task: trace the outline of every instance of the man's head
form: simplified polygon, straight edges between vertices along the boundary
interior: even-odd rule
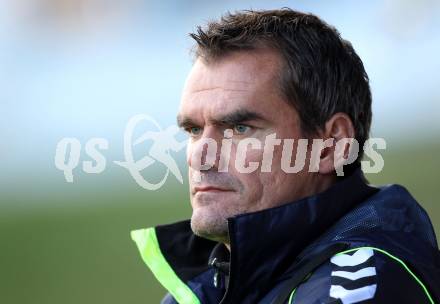
[[[197,42],[195,63],[185,85],[178,119],[180,124],[191,136],[188,148],[191,204],[193,208],[191,224],[195,233],[207,238],[228,243],[227,218],[235,215],[269,208],[323,191],[335,182],[334,165],[334,146],[323,149],[319,156],[320,160],[317,172],[310,172],[306,169],[294,174],[285,172],[281,167],[283,145],[274,145],[270,172],[259,170],[247,173],[237,169],[236,158],[244,159],[244,167],[254,162],[262,163],[265,152],[264,147],[253,146],[243,153],[238,144],[245,138],[254,138],[264,143],[267,136],[275,133],[277,139],[294,139],[291,147],[294,164],[299,138],[339,139],[356,137],[361,147],[367,138],[371,120],[371,96],[367,77],[361,61],[349,43],[341,39],[337,31],[313,15],[283,9],[272,11],[246,11],[227,15],[217,22],[212,22],[204,29],[199,27],[197,33],[191,35]],[[212,165],[207,171],[194,164],[194,154],[207,158],[207,137],[218,145]],[[226,134],[231,145],[223,145],[227,128],[234,134]],[[311,160],[308,152],[306,162]]]

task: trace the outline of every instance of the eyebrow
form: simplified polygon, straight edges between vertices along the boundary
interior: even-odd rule
[[[250,111],[246,109],[239,109],[229,113],[225,114],[218,117],[210,120],[211,124],[222,125],[233,125],[238,124],[249,121],[268,121],[262,115],[256,112]],[[189,117],[185,117],[180,114],[177,117],[177,123],[180,128],[183,128],[192,126],[196,126],[198,125],[194,120]]]
[[[238,109],[238,110],[225,114],[221,116],[217,119],[212,120],[213,123],[231,125],[242,123],[248,121],[262,120],[266,120],[262,115],[256,112],[251,111],[244,109]]]

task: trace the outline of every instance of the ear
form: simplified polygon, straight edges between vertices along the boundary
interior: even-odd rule
[[[331,117],[326,123],[324,129],[320,132],[323,139],[334,138],[333,145],[330,147],[325,147],[321,152],[319,167],[319,173],[324,174],[330,174],[335,172],[335,165],[337,167],[342,166],[344,161],[348,158],[350,150],[350,143],[346,143],[340,151],[336,151],[337,142],[342,139],[350,139],[355,137],[355,130],[351,119],[347,114],[338,112]]]

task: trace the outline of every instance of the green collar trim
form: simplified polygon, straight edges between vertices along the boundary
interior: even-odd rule
[[[166,260],[161,251],[157,238],[155,228],[148,228],[146,229],[135,230],[131,232],[131,237],[136,244],[143,260],[150,269],[159,282],[166,288],[178,303],[183,304],[200,304],[200,301],[190,288],[178,277]]]

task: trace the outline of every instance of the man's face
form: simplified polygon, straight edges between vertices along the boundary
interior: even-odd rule
[[[299,118],[295,109],[284,100],[280,91],[278,76],[281,61],[278,54],[270,50],[235,52],[214,62],[207,63],[202,59],[197,59],[188,78],[183,92],[180,110],[178,117],[179,123],[190,135],[187,153],[189,167],[190,197],[193,210],[191,225],[194,233],[206,238],[227,243],[228,237],[227,218],[239,214],[251,212],[272,207],[307,196],[314,192],[313,186],[316,175],[305,170],[295,174],[282,172],[280,164],[281,160],[282,144],[274,147],[271,172],[260,172],[263,156],[263,148],[266,136],[275,133],[278,139],[296,139],[293,148],[292,167],[295,160],[297,139],[301,137]],[[194,164],[194,155],[205,155],[207,148],[205,138],[211,138],[217,142],[217,151],[215,164],[208,170],[202,170]],[[227,170],[218,170],[222,144],[225,129],[233,129],[232,142]],[[241,156],[236,153],[239,141],[250,137],[258,139],[262,144],[261,149],[248,148]],[[257,162],[261,165],[253,173],[242,173],[236,168],[235,161],[238,156],[244,158],[245,166],[251,162]]]

